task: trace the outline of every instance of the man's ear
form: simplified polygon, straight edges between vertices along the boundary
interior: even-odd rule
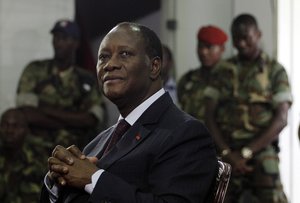
[[[80,45],[80,40],[78,39],[74,39],[73,37],[74,45],[73,46],[76,51],[79,47]]]
[[[257,37],[260,39],[262,37],[262,33],[261,30],[257,29],[256,33],[257,31]]]
[[[154,57],[151,61],[151,65],[150,76],[151,79],[155,80],[160,76],[161,72],[162,61],[160,57],[156,56],[158,57]]]
[[[225,50],[225,45],[223,43],[221,46],[220,44],[221,51],[224,52]]]

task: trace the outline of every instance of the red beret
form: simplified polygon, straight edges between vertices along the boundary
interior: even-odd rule
[[[222,45],[226,42],[228,38],[226,33],[224,31],[217,27],[209,25],[210,26],[205,26],[200,28],[197,35],[198,40],[203,42],[211,44]]]

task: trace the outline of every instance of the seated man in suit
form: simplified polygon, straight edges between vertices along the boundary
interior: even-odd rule
[[[213,141],[209,133],[202,123],[178,109],[167,92],[162,87],[161,71],[162,57],[161,42],[154,32],[147,27],[137,24],[124,22],[117,25],[105,36],[100,45],[98,54],[97,75],[104,95],[116,105],[121,113],[119,121],[125,119],[130,125],[119,141],[109,149],[107,149],[114,137],[116,125],[109,128],[100,134],[86,146],[82,154],[76,146],[65,148],[57,145],[48,161],[49,167],[49,172],[45,179],[45,186],[41,198],[41,202],[47,202],[50,198],[50,202],[110,202],[123,203],[146,202],[182,202],[195,203],[204,202],[215,179],[217,168],[217,160]]]

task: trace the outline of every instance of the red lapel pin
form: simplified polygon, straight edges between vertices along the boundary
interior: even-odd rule
[[[141,138],[141,137],[140,133],[137,133],[135,137],[138,142]]]

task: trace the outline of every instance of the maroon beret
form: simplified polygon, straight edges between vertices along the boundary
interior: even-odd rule
[[[221,29],[215,26],[214,26],[208,25],[210,26],[205,26],[200,28],[197,35],[198,40],[203,42],[211,44],[222,45],[226,42],[228,38],[226,33]]]

